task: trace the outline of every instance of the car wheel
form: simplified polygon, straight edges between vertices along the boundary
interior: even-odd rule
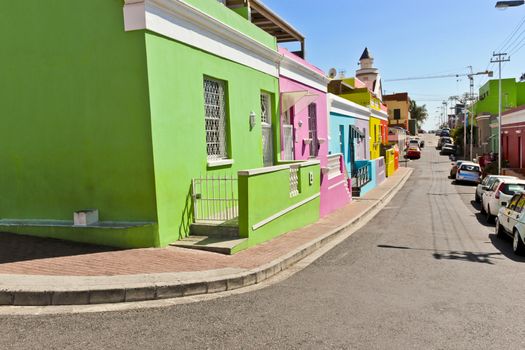
[[[480,211],[482,215],[486,215],[486,212],[482,201],[481,205],[482,204],[481,206],[481,210]]]
[[[516,255],[524,255],[525,253],[525,246],[522,239],[521,239],[520,235],[516,229],[514,229],[513,234],[513,250]]]
[[[490,206],[487,207],[486,218],[486,222],[489,223],[493,223],[494,219],[494,217],[491,213],[490,208]]]
[[[475,195],[475,201],[476,203],[480,203],[481,201],[481,199],[477,193]]]
[[[499,223],[499,218],[496,218],[495,221],[495,233],[496,237],[501,238],[503,238],[505,233],[503,226]]]

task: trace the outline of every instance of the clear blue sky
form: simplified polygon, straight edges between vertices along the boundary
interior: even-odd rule
[[[326,71],[331,67],[347,70],[347,76],[354,75],[358,60],[365,46],[369,48],[384,79],[448,73],[468,73],[467,66],[472,65],[475,72],[486,70],[493,51],[499,49],[505,40],[525,17],[525,6],[500,10],[495,9],[496,0],[327,0],[320,1],[308,0],[263,0],[266,4],[306,36],[307,60]],[[423,127],[430,129],[436,127],[441,101],[452,95],[457,95],[468,91],[469,80],[465,77],[460,79],[453,78],[405,82],[384,82],[384,88],[387,93],[408,91],[413,99],[420,104],[426,104],[431,118]],[[519,78],[525,71],[525,46],[511,57],[511,62],[504,65],[503,76]],[[486,79],[481,75],[475,79],[476,91]],[[525,40],[525,31],[513,46],[519,47],[518,43]],[[496,65],[492,67],[497,78]],[[525,24],[518,33],[525,29]]]

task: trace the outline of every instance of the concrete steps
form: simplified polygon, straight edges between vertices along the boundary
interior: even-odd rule
[[[195,236],[193,235],[186,238],[170,244],[172,246],[191,249],[201,250],[219,253],[229,255],[231,255],[234,248],[248,239],[244,238],[240,238],[205,236]]]

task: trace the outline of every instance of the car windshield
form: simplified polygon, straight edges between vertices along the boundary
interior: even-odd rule
[[[479,166],[467,164],[463,164],[460,169],[463,170],[468,171],[479,172],[480,170]]]
[[[525,184],[505,184],[501,190],[501,192],[502,192],[507,195],[511,195],[514,194],[519,191],[525,191]]]

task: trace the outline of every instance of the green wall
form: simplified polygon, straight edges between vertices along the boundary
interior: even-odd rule
[[[276,38],[261,29],[247,20],[247,9],[241,9],[234,11],[223,5],[216,0],[184,0],[200,10],[248,36],[256,40],[269,48],[276,49]]]
[[[240,236],[249,239],[245,243],[235,248],[235,252],[265,241],[287,232],[315,222],[320,218],[320,196],[314,199],[257,229],[253,230],[254,225],[290,207],[320,193],[320,164],[299,167],[299,195],[290,198],[290,169],[287,168],[272,172],[249,176],[239,176],[239,228]],[[310,174],[313,174],[313,182],[310,184]]]
[[[212,55],[158,35],[147,32],[146,39],[150,94],[155,171],[159,227],[161,239],[160,244],[165,245],[187,235],[192,221],[191,190],[191,179],[207,174],[212,175],[224,174],[236,176],[238,170],[263,167],[260,94],[263,90],[273,95],[274,128],[274,150],[277,151],[276,143],[278,130],[278,79],[250,68]],[[207,167],[203,81],[205,76],[225,81],[227,85],[227,106],[229,117],[228,128],[229,140],[229,155],[234,161],[233,165],[214,168]],[[249,116],[252,111],[257,115],[255,128],[250,129]],[[243,18],[232,12],[238,19]]]
[[[0,219],[21,219],[72,220],[74,209],[99,208],[101,221],[157,221],[149,111],[144,32],[123,32],[122,0],[56,1],[27,0],[22,1],[5,1],[0,5],[1,81],[0,85],[2,126],[0,130],[0,194]],[[93,236],[93,243],[116,244],[112,234]],[[158,245],[157,238],[150,235],[148,245]]]
[[[517,106],[520,106],[525,105],[525,80],[524,82],[520,82],[516,83],[517,93]]]
[[[474,112],[476,116],[485,113],[489,113],[492,115],[497,115],[498,111],[499,89],[498,80],[490,80],[479,89],[480,100],[475,105]],[[503,110],[513,108],[517,106],[517,98],[516,81],[513,79],[502,79],[502,104]]]

